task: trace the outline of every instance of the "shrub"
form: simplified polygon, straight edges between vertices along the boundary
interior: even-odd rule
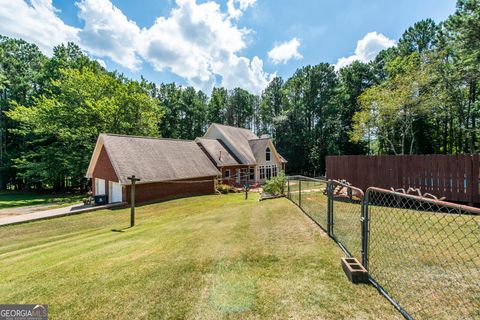
[[[217,191],[223,194],[226,194],[230,192],[233,192],[233,187],[229,185],[225,184],[217,184],[217,188],[216,186]]]
[[[284,171],[281,171],[277,177],[274,177],[269,180],[268,179],[263,187],[263,191],[270,194],[275,195],[283,195],[284,193],[285,188],[286,178]]]

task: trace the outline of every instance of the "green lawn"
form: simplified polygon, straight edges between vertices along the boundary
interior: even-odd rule
[[[6,192],[0,192],[0,209],[7,208],[26,206],[42,205],[46,205],[54,207],[67,205],[79,202],[85,197],[85,195],[71,194],[48,194],[38,193],[16,192],[12,192],[8,191]]]
[[[324,319],[359,318],[363,319],[400,318],[399,314],[372,286],[350,284],[340,266],[341,249],[286,198],[259,202],[253,193],[246,201],[241,193],[232,195],[196,197],[143,206],[137,209],[137,226],[131,229],[124,229],[129,223],[129,209],[106,210],[20,225],[0,228],[0,302],[5,303],[48,303],[51,317],[55,319],[141,318],[208,319],[224,318],[233,319]]]
[[[395,208],[371,205],[369,209],[370,230],[369,237],[369,272],[415,319],[480,319],[480,236],[480,216],[451,214]],[[333,235],[361,262],[361,225],[360,221],[361,207],[360,202],[337,198],[333,203]],[[313,185],[321,183],[310,181],[302,183],[302,193],[301,198],[302,208],[322,226],[326,226],[327,206],[327,197]],[[298,203],[299,196],[297,187],[291,195],[292,200]],[[304,185],[310,186],[304,189]]]

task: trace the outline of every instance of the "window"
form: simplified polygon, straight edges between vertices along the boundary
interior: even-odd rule
[[[265,168],[264,166],[260,166],[259,171],[259,175],[261,180],[265,179]]]
[[[249,168],[249,180],[255,180],[255,172],[254,168]]]
[[[241,171],[240,176],[242,181],[243,180],[247,180],[248,176],[248,169],[246,168],[242,168]]]
[[[224,176],[225,178],[229,178],[230,176],[230,170],[229,169],[224,171]]]
[[[278,175],[277,171],[277,167],[278,166],[274,165],[272,167],[272,176],[275,177]]]
[[[266,161],[270,161],[271,159],[271,151],[269,147],[267,147],[266,150]]]
[[[266,169],[266,178],[269,179],[272,177],[272,170],[271,166],[267,166]]]

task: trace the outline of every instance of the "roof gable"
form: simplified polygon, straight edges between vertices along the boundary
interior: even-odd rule
[[[249,140],[258,139],[258,137],[251,131],[247,129],[229,126],[218,124],[212,124],[209,128],[203,138],[219,139],[223,140],[225,143],[238,158],[242,164],[255,164],[256,160],[251,148],[249,144]]]
[[[194,141],[128,136],[105,134],[101,134],[98,139],[96,149],[101,143],[105,148],[121,184],[129,184],[130,182],[127,177],[133,175],[141,179],[141,183],[166,181],[184,179],[215,176],[220,175],[220,173],[209,159]],[[91,171],[95,166],[98,159],[94,152],[86,177],[91,177]]]
[[[230,166],[237,165],[241,164],[240,160],[231,151],[221,140],[215,139],[197,138],[195,141],[202,146],[205,151],[209,156],[214,163],[218,166]]]
[[[251,148],[256,160],[262,159],[265,151],[268,146],[271,150],[273,154],[277,158],[279,162],[285,163],[287,162],[277,151],[271,139],[272,138],[259,138],[261,139],[257,139],[249,140],[249,144]]]

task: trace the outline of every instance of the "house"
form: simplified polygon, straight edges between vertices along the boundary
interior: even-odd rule
[[[220,173],[212,162],[194,141],[131,136],[107,134],[100,134],[97,141],[87,172],[86,177],[92,178],[93,195],[107,195],[108,203],[123,202],[129,202],[130,196],[131,183],[128,177],[134,175],[141,180],[136,183],[136,201],[141,202],[196,195],[211,194],[215,192],[215,185]]]
[[[197,143],[215,165],[221,173],[223,183],[240,186],[246,183],[262,183],[269,178],[277,176],[280,171],[284,170],[287,162],[277,151],[271,139],[267,136],[258,137],[251,131],[247,129],[218,124],[212,124],[205,133],[204,137],[195,139]]]

